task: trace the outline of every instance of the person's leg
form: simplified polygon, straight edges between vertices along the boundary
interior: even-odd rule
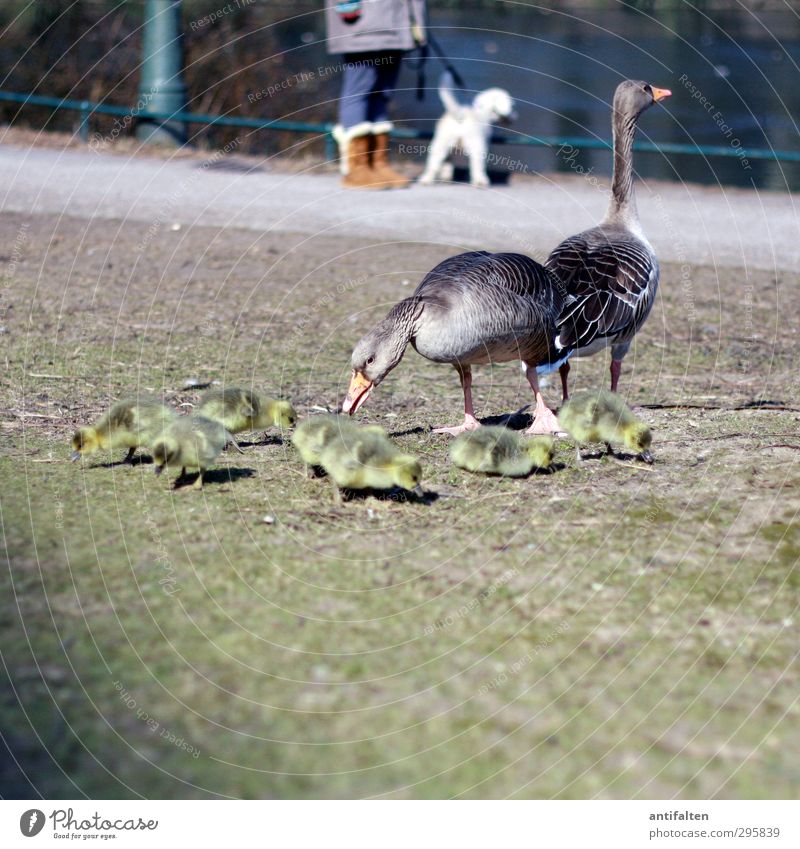
[[[368,107],[370,95],[376,83],[376,65],[363,60],[371,54],[352,53],[343,55],[343,78],[339,104],[339,123],[334,129],[333,134],[340,150],[340,171],[344,175],[343,184],[346,188],[384,188],[376,179],[371,166],[372,124],[368,118]]]
[[[387,188],[405,188],[411,181],[393,169],[389,163],[389,133],[393,126],[389,118],[388,105],[396,84],[403,53],[396,51],[373,54],[370,58],[374,64],[376,73],[375,84],[368,101],[367,115],[373,126],[372,167],[377,179]]]
[[[374,82],[368,98],[367,109],[367,120],[376,123],[389,122],[389,103],[395,88],[401,65],[402,53],[397,51],[370,54],[368,58],[374,68]]]
[[[378,84],[378,66],[372,59],[373,53],[349,53],[342,56],[343,76],[339,105],[339,124],[345,130],[350,130],[358,125],[373,121],[369,114],[372,94]]]

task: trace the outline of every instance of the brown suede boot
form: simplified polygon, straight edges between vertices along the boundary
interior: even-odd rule
[[[346,188],[357,189],[368,189],[377,190],[385,188],[377,178],[370,164],[371,156],[371,135],[362,135],[349,140],[347,148],[347,172],[344,176],[342,185]]]
[[[360,189],[382,189],[386,187],[377,180],[371,166],[371,153],[372,123],[364,122],[346,130],[338,124],[333,130],[333,135],[339,147],[340,161],[340,170],[343,176],[342,184],[345,188]]]
[[[392,168],[389,163],[389,132],[380,132],[372,135],[372,151],[371,162],[374,175],[373,179],[381,184],[383,188],[405,188],[409,186],[411,180]]]

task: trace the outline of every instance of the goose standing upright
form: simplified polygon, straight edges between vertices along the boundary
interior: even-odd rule
[[[555,362],[556,321],[565,303],[558,280],[540,264],[522,254],[476,252],[463,253],[445,260],[428,273],[411,296],[397,303],[382,321],[357,343],[352,354],[352,375],[342,411],[354,414],[373,390],[401,360],[409,343],[424,357],[435,362],[452,364],[460,376],[464,397],[464,422],[458,426],[436,428],[434,432],[456,434],[480,427],[473,409],[471,365],[521,360],[536,400],[534,421],[528,433],[551,433],[558,430],[557,420],[542,398],[538,383],[537,366]]]
[[[615,90],[612,113],[614,160],[611,203],[605,219],[600,225],[566,239],[554,249],[546,262],[546,267],[561,279],[570,297],[557,323],[559,332],[556,340],[564,401],[568,398],[569,356],[589,356],[611,345],[612,350],[611,373],[611,390],[616,392],[624,358],[636,333],[646,320],[654,302],[659,280],[659,266],[652,248],[641,230],[633,186],[632,148],[638,118],[649,107],[672,94],[669,90],[656,88],[642,81],[625,80]]]

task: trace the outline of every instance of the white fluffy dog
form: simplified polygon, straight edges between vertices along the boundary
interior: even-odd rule
[[[493,124],[509,123],[515,119],[514,102],[508,92],[499,88],[491,88],[478,93],[470,106],[458,104],[453,92],[453,78],[448,72],[440,79],[439,94],[446,111],[437,122],[425,169],[418,182],[423,185],[430,185],[436,180],[452,180],[453,170],[448,158],[453,149],[461,149],[469,159],[470,183],[475,186],[487,187],[490,183],[486,170],[486,160]]]

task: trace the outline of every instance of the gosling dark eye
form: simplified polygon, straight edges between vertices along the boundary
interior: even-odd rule
[[[374,356],[371,356],[367,358],[366,362],[367,366],[369,366],[373,364],[375,360]]]
[[[643,91],[648,94],[652,96],[652,89],[650,85],[649,84],[645,84],[643,88]]]

